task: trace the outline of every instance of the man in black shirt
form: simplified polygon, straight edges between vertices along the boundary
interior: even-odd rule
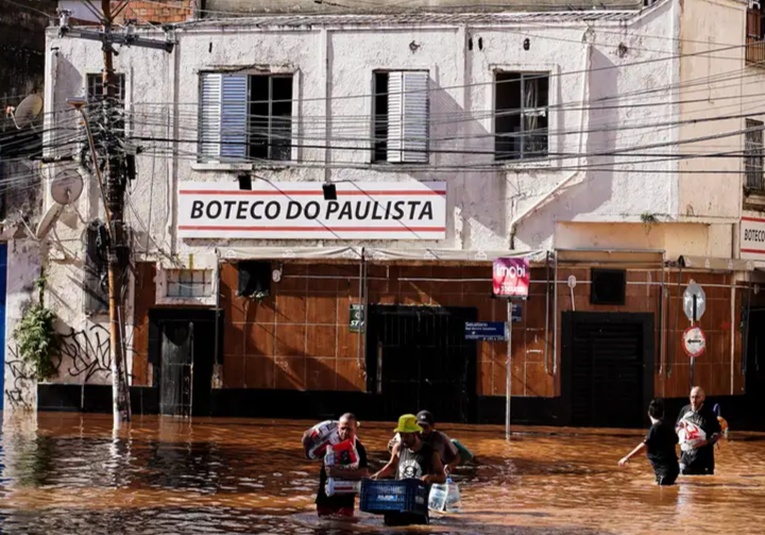
[[[659,485],[670,485],[674,484],[679,473],[679,467],[675,447],[678,442],[677,435],[672,427],[664,423],[664,410],[663,403],[659,400],[652,400],[649,406],[648,414],[652,424],[644,440],[627,455],[619,461],[619,466],[624,467],[631,457],[643,450],[647,449],[647,456],[655,472],[656,480]]]
[[[356,436],[358,425],[355,415],[351,413],[345,413],[340,417],[337,428],[340,441],[350,440],[355,442],[355,446],[359,459],[358,468],[352,469],[336,466],[326,467],[323,461],[321,465],[319,487],[315,501],[319,517],[332,516],[343,516],[350,517],[354,516],[355,500],[355,494],[340,494],[329,496],[326,493],[325,487],[328,477],[338,478],[344,480],[358,480],[368,476],[368,466],[366,450]]]
[[[716,415],[713,410],[705,405],[705,393],[701,387],[695,385],[690,392],[690,404],[682,408],[677,419],[676,428],[680,439],[681,449],[680,470],[683,475],[714,475],[714,445],[720,437],[721,427]]]

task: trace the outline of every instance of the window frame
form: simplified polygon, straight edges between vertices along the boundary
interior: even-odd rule
[[[492,113],[488,113],[478,120],[486,132],[490,134],[493,141],[495,133],[494,111],[496,107],[496,92],[495,75],[496,71],[507,72],[548,72],[548,154],[556,154],[560,152],[566,137],[559,134],[559,126],[562,122],[562,111],[555,105],[561,99],[566,100],[567,95],[561,95],[561,64],[549,62],[524,63],[513,62],[511,63],[489,63],[481,79],[484,89],[477,93],[483,99],[475,104],[478,110],[492,109]],[[522,170],[528,168],[548,168],[552,170],[560,168],[563,164],[563,160],[559,158],[548,158],[531,161],[525,160],[495,160],[494,155],[494,148],[492,144],[491,152],[484,156],[486,164],[492,164],[497,167],[514,170]],[[586,73],[576,81],[587,84]],[[581,86],[578,86],[577,92],[581,92]]]
[[[431,85],[433,75],[430,68],[426,67],[401,69],[393,68],[377,68],[372,70],[371,84],[370,131],[369,161],[372,165],[389,166],[422,166],[431,164],[432,150],[431,138],[432,134],[432,96],[434,89]],[[389,96],[390,73],[424,73],[428,81],[426,108],[426,142],[425,157],[423,161],[390,161],[390,106],[389,99],[386,97],[385,129],[384,129],[386,138],[384,142],[378,140],[378,132],[380,131],[377,111],[378,107],[378,98],[383,95]],[[382,74],[386,74],[386,85],[384,93],[378,91],[377,77]],[[380,145],[384,145],[385,157],[379,159]],[[407,152],[402,147],[399,152]]]
[[[157,263],[157,270],[155,290],[155,303],[159,305],[170,305],[215,306],[217,302],[216,296],[219,291],[219,268],[214,256],[208,261],[199,257],[198,262],[194,262],[193,268],[187,266],[167,265],[160,262]],[[168,290],[169,286],[172,282],[169,274],[174,271],[184,271],[182,270],[199,271],[209,271],[210,285],[211,290],[210,295],[202,296],[168,296]]]
[[[526,164],[531,160],[536,164],[550,160],[549,156],[552,144],[550,132],[552,128],[553,119],[550,110],[554,76],[552,70],[545,70],[525,68],[518,69],[496,68],[492,70],[492,99],[491,130],[494,142],[493,151],[493,159],[495,163],[507,165]],[[544,154],[535,154],[528,156],[524,155],[525,143],[521,142],[521,154],[517,157],[498,157],[497,142],[499,134],[497,130],[497,105],[498,97],[497,84],[499,75],[515,75],[519,77],[520,91],[519,100],[521,107],[519,108],[521,136],[525,136],[525,118],[533,113],[539,114],[542,109],[547,119],[546,146]],[[533,112],[525,112],[524,101],[525,80],[544,77],[547,81],[547,101],[545,105],[533,108]]]
[[[197,100],[198,104],[197,121],[197,136],[194,144],[197,156],[191,165],[192,170],[205,171],[250,170],[260,168],[276,169],[289,167],[299,160],[302,152],[298,142],[300,127],[300,98],[301,76],[300,71],[291,67],[282,67],[277,66],[264,70],[259,70],[230,68],[225,70],[211,68],[198,70],[196,74],[197,78]],[[202,103],[202,94],[203,76],[209,74],[239,74],[247,77],[247,95],[248,100],[246,121],[247,125],[247,155],[245,160],[223,159],[219,153],[216,159],[203,157],[201,139],[202,133],[201,128],[202,116],[204,111]],[[289,158],[281,160],[261,159],[253,161],[251,156],[250,123],[252,115],[251,110],[251,80],[252,76],[267,76],[269,80],[269,93],[272,88],[271,79],[275,77],[292,77],[292,93],[290,119],[290,147]],[[223,114],[219,114],[219,122]],[[269,116],[269,122],[273,117]]]
[[[765,122],[755,119],[745,118],[745,130],[756,128],[760,130],[748,131],[744,133],[744,187],[746,191],[765,192],[765,171],[764,138]],[[750,177],[758,175],[757,180],[751,181]],[[758,184],[753,186],[751,182],[758,182]],[[758,141],[760,145],[755,145]],[[757,136],[759,140],[755,139]]]
[[[763,4],[764,0],[759,0],[756,6],[751,0],[746,10],[745,29],[745,34],[744,39],[746,44],[745,55],[745,63],[751,65],[761,66],[765,67],[765,11]]]

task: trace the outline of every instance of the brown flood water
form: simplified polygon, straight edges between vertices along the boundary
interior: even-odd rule
[[[502,426],[442,425],[442,429],[468,446],[481,461],[477,468],[461,468],[456,477],[462,493],[463,512],[449,515],[433,515],[430,527],[384,528],[380,517],[360,512],[359,522],[353,525],[316,520],[313,503],[317,483],[318,463],[303,458],[299,440],[304,429],[316,422],[238,419],[194,419],[192,423],[171,418],[138,417],[113,440],[110,415],[40,414],[34,426],[6,423],[0,438],[0,533],[133,533],[290,533],[315,535],[373,533],[540,534],[681,533],[762,533],[762,508],[765,503],[765,434],[731,432],[716,452],[717,476],[682,477],[675,487],[658,488],[646,457],[637,457],[623,470],[616,463],[643,437],[640,431],[516,427],[512,442],[506,444]],[[363,422],[359,435],[366,446],[374,470],[388,458],[385,449],[394,423]]]

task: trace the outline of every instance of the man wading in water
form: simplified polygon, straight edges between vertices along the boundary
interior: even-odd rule
[[[426,486],[429,493],[431,484],[438,483],[443,484],[446,480],[444,468],[439,455],[432,447],[421,440],[419,434],[422,430],[414,414],[405,414],[400,417],[398,425],[393,433],[400,433],[401,442],[394,445],[391,454],[391,458],[383,468],[371,476],[371,480],[389,477],[395,474],[395,480],[419,478]],[[399,513],[388,513],[384,515],[384,521],[386,525],[393,526],[416,524],[427,524],[429,520],[426,508],[425,514]]]
[[[337,429],[340,441],[350,440],[354,442],[359,459],[358,469],[348,469],[340,467],[327,467],[322,460],[319,487],[316,498],[317,513],[319,517],[337,516],[342,517],[354,517],[355,494],[341,494],[327,497],[325,486],[328,477],[340,478],[346,480],[358,480],[368,476],[368,466],[366,450],[356,436],[358,422],[355,415],[351,413],[345,413],[339,419]]]
[[[681,449],[680,470],[682,475],[713,475],[715,466],[714,459],[714,445],[720,437],[721,427],[716,415],[713,410],[705,405],[705,393],[701,387],[695,385],[690,392],[690,404],[681,409],[676,425],[677,432],[680,439]]]

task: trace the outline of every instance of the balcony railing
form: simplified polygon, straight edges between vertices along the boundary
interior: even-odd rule
[[[747,35],[747,43],[745,55],[746,63],[749,64],[759,66],[765,68],[765,39],[761,39]]]

